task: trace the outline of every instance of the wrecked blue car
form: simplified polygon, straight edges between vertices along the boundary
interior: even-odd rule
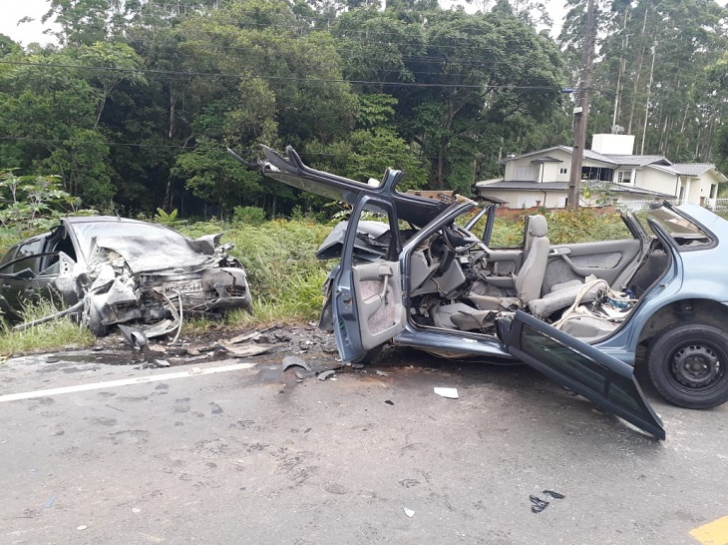
[[[256,165],[265,176],[312,193],[351,204],[350,220],[335,229],[319,250],[319,257],[340,259],[329,279],[322,321],[333,329],[343,361],[365,362],[386,342],[417,348],[446,358],[476,357],[498,363],[525,362],[570,389],[659,438],[664,438],[663,425],[644,397],[634,376],[635,363],[644,367],[651,383],[670,402],[686,408],[707,409],[728,401],[728,279],[725,274],[722,241],[728,240],[728,222],[700,206],[659,204],[641,220],[630,214],[623,216],[629,238],[585,243],[550,245],[546,218],[538,214],[527,219],[523,244],[514,248],[491,248],[490,241],[495,215],[493,206],[486,206],[468,221],[479,205],[467,199],[432,199],[396,191],[402,172],[388,169],[379,185],[359,182],[307,167],[291,147],[284,155],[264,147],[265,158]],[[485,225],[482,234],[474,235],[475,225]]]

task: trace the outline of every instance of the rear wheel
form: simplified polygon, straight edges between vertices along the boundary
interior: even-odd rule
[[[720,405],[728,401],[728,334],[722,330],[706,324],[695,323],[676,325],[666,330],[652,341],[647,358],[647,367],[650,380],[660,394],[668,401],[678,406],[695,409],[709,409]]]

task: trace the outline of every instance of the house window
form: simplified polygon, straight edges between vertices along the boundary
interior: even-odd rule
[[[711,184],[710,193],[710,199],[714,199],[716,196],[717,188],[717,184]]]
[[[566,175],[568,173],[568,169],[566,168],[560,168],[559,170],[559,174],[562,175]]]
[[[525,167],[515,167],[514,178],[517,181],[538,181],[538,168],[530,166]]]
[[[631,172],[629,172],[619,171],[617,177],[617,182],[621,184],[630,184],[631,182]]]

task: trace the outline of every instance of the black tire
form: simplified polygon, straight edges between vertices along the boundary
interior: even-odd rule
[[[728,333],[718,328],[705,324],[693,323],[674,325],[653,339],[647,357],[647,368],[650,379],[656,390],[668,401],[678,406],[693,409],[708,409],[716,407],[728,401]]]
[[[100,311],[93,302],[90,302],[88,306],[88,327],[92,334],[97,337],[105,337],[109,335],[110,331],[110,327],[102,323],[102,317]]]

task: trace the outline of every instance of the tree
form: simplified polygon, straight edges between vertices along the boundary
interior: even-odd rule
[[[141,71],[143,61],[129,45],[123,43],[105,42],[97,42],[91,45],[80,47],[75,54],[81,66],[87,67],[88,71],[85,75],[87,79],[98,86],[99,92],[97,111],[94,127],[97,128],[110,94],[123,82],[128,82],[132,84],[145,84],[146,80]]]
[[[561,65],[558,51],[550,41],[538,35],[526,24],[516,18],[492,13],[469,16],[462,12],[442,12],[429,15],[426,27],[427,39],[427,56],[411,61],[414,73],[421,72],[417,82],[427,85],[396,93],[401,96],[399,112],[406,116],[407,109],[414,114],[407,121],[406,132],[430,162],[429,185],[434,188],[452,187],[467,193],[474,179],[474,158],[479,152],[492,156],[495,138],[504,138],[509,129],[509,122],[518,116],[540,120],[545,119],[558,105],[561,87]]]
[[[10,55],[18,54],[22,52],[22,47],[18,43],[14,42],[11,38],[4,34],[0,34],[0,59],[1,59]]]
[[[194,151],[184,153],[179,156],[173,168],[173,173],[186,179],[186,187],[192,194],[201,199],[215,204],[222,215],[229,214],[236,205],[253,199],[260,194],[259,174],[241,169],[239,164],[232,159],[217,143],[201,136]]]

